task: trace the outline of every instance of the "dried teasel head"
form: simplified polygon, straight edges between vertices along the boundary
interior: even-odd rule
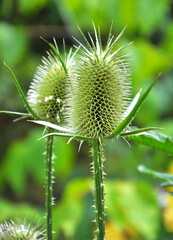
[[[28,224],[25,219],[24,223],[19,222],[15,223],[12,221],[7,222],[0,224],[0,240],[44,240],[46,239],[45,232],[45,231],[39,229],[38,225]]]
[[[45,57],[42,58],[42,65],[38,66],[37,70],[34,77],[33,81],[30,86],[27,97],[28,101],[33,109],[41,119],[50,122],[60,125],[64,123],[66,111],[66,107],[67,101],[66,102],[67,95],[68,77],[61,62],[55,53],[51,52],[47,52],[47,58]],[[70,49],[69,55],[67,57],[65,56],[64,64],[70,75],[73,69],[73,55]],[[57,53],[60,55],[56,43],[55,44]]]
[[[78,41],[83,49],[76,72],[76,76],[77,76],[73,82],[73,90],[71,98],[71,110],[70,121],[76,135],[80,135],[95,138],[108,136],[113,132],[123,119],[123,115],[129,103],[130,87],[128,64],[125,57],[121,54],[124,47],[114,50],[117,41],[123,32],[123,30],[115,40],[111,33],[111,28],[106,47],[103,49],[101,41],[100,32],[97,32],[94,25],[95,37],[95,43],[89,33],[91,44],[88,41],[82,32],[81,32],[88,46],[86,47]]]

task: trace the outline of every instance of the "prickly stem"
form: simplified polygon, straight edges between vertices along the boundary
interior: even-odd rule
[[[52,194],[53,176],[53,170],[52,166],[53,156],[53,137],[51,134],[47,139],[47,143],[46,160],[46,212],[47,236],[47,240],[52,240],[52,212],[53,198]],[[48,132],[51,133],[53,130],[49,128]]]
[[[95,210],[96,230],[96,239],[99,240],[105,240],[105,222],[104,203],[104,192],[103,173],[103,156],[102,151],[103,153],[101,141],[98,139],[94,139],[92,143],[93,164],[94,168],[94,172],[95,190]]]

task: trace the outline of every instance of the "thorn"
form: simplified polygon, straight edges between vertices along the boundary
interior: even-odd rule
[[[80,152],[81,147],[83,143],[83,141],[80,141],[79,148],[78,147],[78,152]]]
[[[40,37],[41,39],[49,45],[50,43],[45,39],[41,36]]]
[[[74,137],[72,137],[68,140],[67,144],[68,144],[72,141]]]

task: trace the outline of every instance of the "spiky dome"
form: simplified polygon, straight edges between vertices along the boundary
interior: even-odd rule
[[[68,78],[63,66],[56,54],[51,52],[47,52],[47,58],[45,57],[42,58],[42,65],[38,66],[37,70],[34,77],[33,81],[30,86],[27,97],[28,101],[33,109],[42,120],[44,120],[61,125],[64,122],[66,109],[66,102],[67,92]],[[73,61],[73,57],[70,50],[68,57],[65,57],[64,65],[69,72],[72,70]],[[57,51],[59,55],[59,52],[57,47]]]
[[[39,230],[38,225],[34,226],[31,224],[27,224],[25,220],[23,224],[21,222],[15,223],[12,221],[8,222],[7,222],[0,224],[0,240],[44,240],[46,239],[45,234],[43,230]]]
[[[91,45],[88,41],[82,32],[81,32],[88,46],[87,48],[78,41],[78,42],[83,48],[83,55],[80,56],[80,63],[77,69],[77,77],[76,81],[74,80],[73,88],[71,117],[71,121],[75,134],[83,135],[83,136],[95,138],[107,136],[113,132],[123,119],[123,114],[128,104],[130,84],[128,77],[128,65],[120,53],[123,47],[113,51],[116,42],[123,32],[114,40],[110,30],[109,37],[104,51],[102,47],[100,34],[98,34],[94,26],[96,44],[90,35]]]

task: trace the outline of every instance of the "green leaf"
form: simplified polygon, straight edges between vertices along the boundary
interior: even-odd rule
[[[136,135],[146,134],[146,132],[153,130],[159,130],[163,128],[155,127],[141,128],[139,129],[135,127],[130,127],[129,130],[120,134],[121,136],[125,136]]]
[[[46,127],[48,127],[56,130],[59,131],[67,133],[71,133],[71,130],[57,125],[46,121],[36,120],[37,121],[31,120],[28,121],[33,122],[37,124],[42,125]]]
[[[4,64],[8,70],[11,74],[14,80],[16,86],[21,98],[22,98],[23,101],[28,111],[32,114],[34,118],[39,119],[41,118],[33,111],[33,110],[27,100],[22,90],[18,81],[13,72],[10,68],[5,62]]]
[[[57,132],[59,133],[55,132],[57,133],[50,133],[45,135],[39,139],[39,140],[47,137],[53,135],[51,136],[56,136],[69,137],[73,139],[81,141],[84,140],[92,140],[92,138],[89,138],[81,136],[74,136],[70,134],[65,133],[61,133]]]
[[[160,179],[165,181],[167,183],[163,185],[166,186],[173,186],[173,176],[172,174],[164,173],[156,171],[149,169],[142,165],[138,166],[138,169],[140,172],[148,174]]]
[[[45,41],[51,48],[55,54],[58,58],[61,63],[64,70],[66,74],[66,76],[68,76],[68,72],[65,64],[58,50],[54,45],[43,38],[41,36],[41,39]]]
[[[155,78],[151,83],[144,93],[140,96],[135,105],[127,116],[121,123],[113,132],[108,138],[113,138],[119,135],[132,121],[139,110],[142,104],[148,95],[154,85],[158,79],[160,75],[159,73],[158,77]]]
[[[4,110],[0,111],[0,113],[12,114],[17,115],[29,117],[33,116],[32,115],[28,113],[24,113],[9,111],[4,111],[6,110],[2,111]]]
[[[149,131],[147,135],[147,133],[140,135],[133,135],[127,136],[127,139],[135,141],[143,144],[157,149],[160,150],[164,151],[168,153],[173,154],[173,137],[169,136],[166,135],[157,131]]]
[[[77,136],[73,135],[72,131],[71,130],[57,125],[46,121],[36,120],[37,121],[31,120],[28,121],[33,122],[37,124],[43,125],[43,126],[51,128],[57,131],[64,132],[62,133],[57,132],[55,133],[51,133],[47,134],[40,138],[41,139],[47,137],[51,135],[58,136],[67,137],[71,137],[72,139],[79,140],[90,140],[93,138],[89,138],[82,136]]]

